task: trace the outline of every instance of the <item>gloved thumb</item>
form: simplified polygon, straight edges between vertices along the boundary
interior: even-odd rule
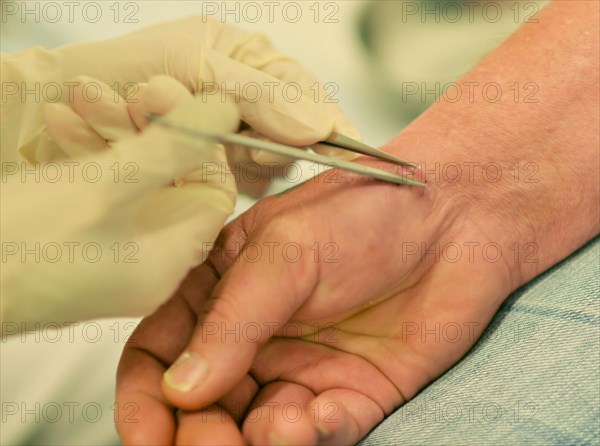
[[[136,181],[124,188],[116,198],[120,201],[130,201],[166,186],[172,185],[175,180],[203,169],[208,165],[225,163],[226,159],[222,148],[210,141],[203,141],[153,123],[139,135],[121,140],[115,144],[109,156],[111,161],[124,165],[128,162],[135,162],[137,174]],[[200,95],[178,106],[166,116],[170,121],[185,127],[207,129],[217,132],[231,132],[236,130],[239,124],[239,113],[233,104]]]

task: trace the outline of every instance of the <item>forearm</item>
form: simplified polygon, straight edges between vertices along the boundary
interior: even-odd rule
[[[387,145],[386,150],[422,163],[422,173],[429,182],[431,191],[438,191],[478,223],[489,238],[505,246],[533,242],[538,250],[535,263],[514,262],[516,286],[522,284],[565,257],[598,233],[599,166],[598,57],[598,5],[597,1],[553,3],[537,16],[538,23],[526,24],[501,47],[484,60],[461,80],[462,92],[459,100],[454,90]],[[498,90],[502,96],[496,101]]]

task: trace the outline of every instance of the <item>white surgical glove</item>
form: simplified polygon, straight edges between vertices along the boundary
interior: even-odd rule
[[[295,60],[276,51],[262,34],[252,33],[206,18],[196,16],[149,27],[125,36],[105,41],[69,45],[52,50],[37,47],[12,55],[2,55],[1,73],[3,82],[3,97],[1,114],[2,136],[2,154],[5,161],[20,161],[18,154],[33,163],[65,158],[66,154],[49,136],[43,122],[43,102],[69,103],[74,86],[70,81],[77,76],[88,76],[106,83],[129,101],[136,101],[136,86],[159,74],[167,74],[180,81],[194,94],[203,91],[208,95],[217,97],[230,96],[238,103],[242,119],[256,132],[282,143],[297,146],[307,146],[325,138],[334,130],[359,139],[357,131],[333,104],[324,103],[327,94],[313,76]],[[275,155],[252,151],[251,158],[260,163],[282,161]],[[318,145],[315,150],[334,156],[347,158],[355,155]],[[90,83],[85,92],[91,101],[96,97],[97,88]]]
[[[78,157],[67,161],[39,164],[23,175],[23,171],[5,175],[2,186],[2,223],[1,317],[3,332],[34,328],[36,323],[58,323],[102,317],[143,315],[151,311],[174,291],[190,269],[203,261],[226,219],[233,211],[236,193],[233,176],[224,172],[214,173],[213,166],[223,166],[226,159],[223,147],[190,138],[152,124],[139,135],[129,129],[112,127],[109,116],[101,116],[107,108],[75,101],[71,110],[65,104],[48,107],[47,114],[59,116],[52,128],[61,149]],[[162,76],[150,81],[144,95],[147,108],[138,112],[168,113],[168,118],[203,130],[234,132],[239,127],[239,113],[236,106],[214,97],[199,96],[195,98],[175,80]],[[86,136],[87,153],[79,146],[69,146],[71,131]],[[109,111],[117,117],[127,113],[127,104],[118,100]],[[108,150],[104,150],[107,141],[119,134],[125,135]],[[207,165],[211,166],[210,175],[204,171]],[[58,122],[73,124],[62,128]],[[122,118],[111,121],[122,123]]]

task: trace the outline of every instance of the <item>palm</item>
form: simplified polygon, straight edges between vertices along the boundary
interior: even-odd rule
[[[198,268],[166,306],[142,323],[122,362],[119,401],[137,400],[150,432],[160,432],[167,442],[176,427],[159,391],[164,366],[153,358],[170,365],[188,343],[197,320],[204,320],[206,299],[217,282],[236,263],[231,260],[232,246],[257,245],[269,241],[292,242],[302,248],[300,261],[277,261],[267,266],[288,289],[290,301],[298,302],[285,324],[269,324],[275,336],[257,349],[248,374],[224,396],[220,395],[218,417],[214,407],[180,416],[177,441],[188,442],[193,438],[230,443],[242,440],[235,425],[241,425],[247,442],[266,443],[272,431],[303,444],[317,442],[346,444],[358,441],[378,422],[455,362],[468,350],[494,313],[506,292],[497,264],[473,261],[465,256],[452,263],[435,257],[435,246],[468,242],[486,243],[480,233],[434,192],[424,195],[416,191],[360,180],[350,184],[342,179],[342,184],[335,186],[312,182],[283,197],[269,197],[227,228],[223,233],[221,250],[214,250],[210,263]],[[265,278],[251,273],[245,276],[247,290],[260,289]],[[153,332],[169,326],[178,327],[177,331],[165,333],[158,342]],[[119,423],[121,433],[140,432],[143,428]],[[242,336],[252,336],[256,327],[241,327]],[[143,379],[133,371],[147,364]],[[390,216],[389,209],[404,210]],[[424,256],[425,246],[434,250]],[[184,407],[194,407],[184,401]],[[160,423],[148,422],[160,418]]]

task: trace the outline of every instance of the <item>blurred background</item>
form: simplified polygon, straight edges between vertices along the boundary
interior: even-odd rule
[[[314,72],[323,84],[329,83],[331,96],[359,128],[365,142],[374,146],[384,144],[441,96],[445,86],[459,78],[541,8],[545,2],[489,1],[470,2],[434,0],[410,1],[303,1],[299,2],[191,1],[16,2],[2,0],[1,36],[1,52],[15,52],[37,44],[49,48],[69,43],[104,39],[130,32],[155,23],[195,14],[205,14],[241,27],[266,33],[279,49],[299,59]],[[2,339],[0,344],[2,419],[0,443],[4,445],[22,444],[91,445],[118,444],[112,418],[125,415],[113,402],[115,371],[123,344],[135,326],[136,320],[112,320],[83,323],[66,328],[48,326],[39,332]],[[254,199],[241,196],[236,211],[236,216],[253,204]],[[289,181],[279,181],[270,188],[271,193],[293,186]]]

